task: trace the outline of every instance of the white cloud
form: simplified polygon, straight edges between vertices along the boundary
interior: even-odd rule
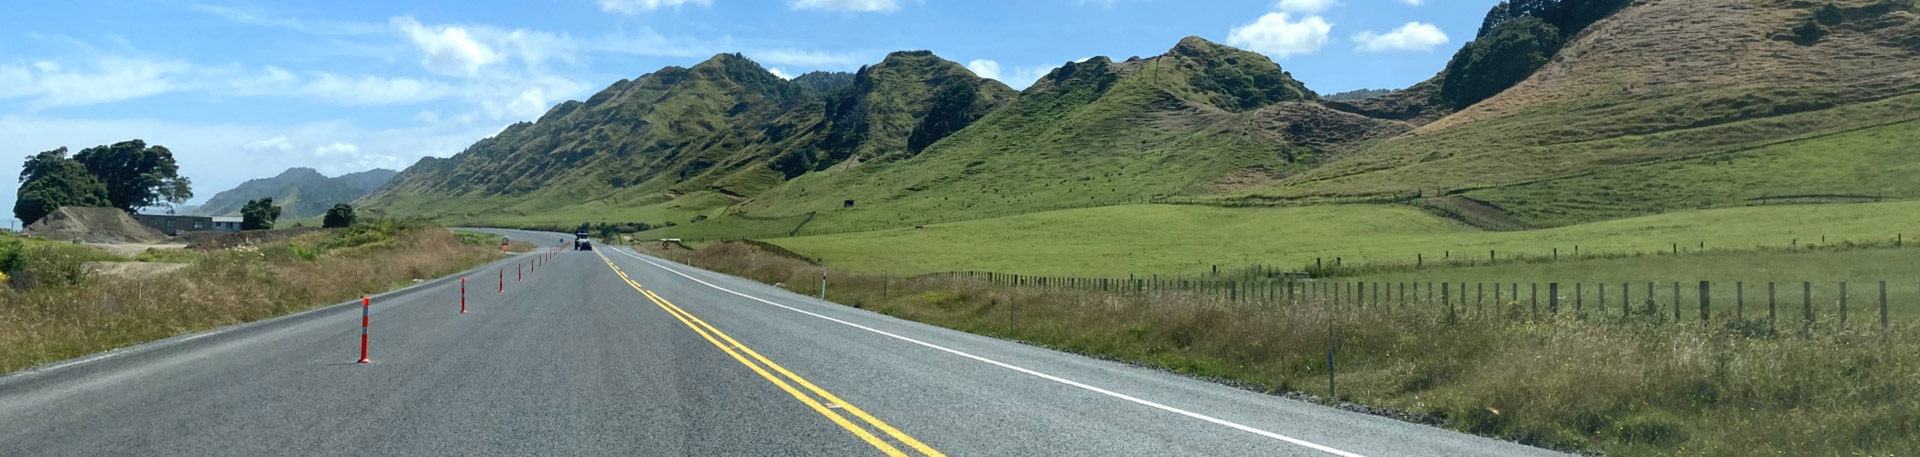
[[[813,10],[863,12],[888,12],[897,11],[900,7],[900,0],[791,0],[789,4],[791,9],[798,10]]]
[[[600,0],[603,11],[625,14],[635,14],[667,7],[677,8],[682,5],[691,4],[702,6],[711,6],[711,0]]]
[[[1340,5],[1337,0],[1281,0],[1272,6],[1278,10],[1286,12],[1302,13],[1306,14],[1319,13]]]
[[[1416,22],[1410,22],[1385,34],[1380,34],[1370,31],[1364,31],[1354,35],[1353,40],[1358,43],[1357,50],[1369,52],[1402,51],[1429,51],[1450,41],[1449,37],[1435,25]]]
[[[314,156],[318,158],[327,158],[344,155],[354,155],[359,152],[359,148],[354,144],[342,142],[335,142],[330,144],[325,145],[315,148],[314,152]]]
[[[812,68],[853,66],[863,62],[862,58],[853,54],[785,49],[768,49],[753,51],[743,51],[743,54],[748,56],[757,62],[768,64],[787,65]]]
[[[766,68],[769,72],[782,79],[790,80],[793,79],[793,76],[789,74],[784,70],[775,66]]]
[[[423,64],[429,69],[437,73],[459,76],[475,76],[482,67],[500,62],[504,58],[491,47],[478,41],[464,27],[440,25],[427,26],[408,16],[392,18],[391,24],[408,36],[424,54]]]
[[[265,151],[269,150],[290,151],[293,147],[292,143],[285,135],[263,140],[252,141],[242,145],[242,149],[253,151]]]
[[[1401,0],[1402,3],[1412,6],[1420,6],[1424,4],[1425,0]]]
[[[976,59],[967,64],[966,67],[978,76],[983,78],[999,80],[1000,78],[1001,67],[997,62],[985,59]]]
[[[1017,90],[1022,90],[1059,67],[1055,66],[1027,67],[1014,67],[1010,73],[998,62],[986,59],[977,59],[968,63],[966,67],[978,76],[983,78],[997,80]]]
[[[320,100],[329,100],[335,103],[353,105],[375,105],[414,104],[444,98],[453,92],[452,88],[441,83],[407,78],[387,78],[372,76],[341,76],[328,73],[318,73],[316,77],[303,84],[296,93]]]
[[[186,62],[166,60],[101,56],[95,58],[87,69],[70,69],[52,61],[39,61],[28,67],[0,66],[0,99],[30,97],[29,109],[38,110],[60,107],[92,105],[141,98],[177,90],[186,84],[194,67]]]
[[[1290,20],[1289,14],[1284,12],[1267,13],[1253,23],[1230,29],[1228,44],[1279,58],[1284,58],[1298,54],[1309,54],[1317,51],[1328,42],[1332,25],[1319,16],[1309,16],[1297,21]]]

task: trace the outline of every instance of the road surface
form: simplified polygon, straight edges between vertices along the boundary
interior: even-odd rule
[[[356,303],[153,343],[0,377],[0,456],[504,455],[989,456],[1246,455],[1297,456],[1547,456],[1553,452],[1253,393],[1150,370],[928,326],[811,299],[765,285],[602,246],[600,251],[519,256],[465,274],[469,312],[460,315],[458,277],[433,281],[372,299],[369,364],[358,364],[361,307]],[[494,231],[541,245],[558,245],[565,234]]]

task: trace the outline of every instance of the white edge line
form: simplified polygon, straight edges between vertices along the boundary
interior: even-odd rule
[[[615,251],[709,287],[748,299],[818,318],[978,361],[1029,375],[1150,407],[1304,447],[1344,457],[1366,457],[1361,455],[1280,434],[1169,406],[1002,362],[857,324],[788,306],[745,294],[710,283],[665,266],[651,259],[619,249],[612,249]]]

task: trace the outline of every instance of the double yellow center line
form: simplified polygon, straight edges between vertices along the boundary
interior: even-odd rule
[[[889,456],[902,457],[911,456],[897,448],[895,441],[927,457],[946,457],[941,453],[766,358],[717,329],[635,282],[607,257],[596,251],[597,255],[627,284],[711,343],[765,379],[812,409]],[[842,415],[842,410],[895,440],[890,442]],[[795,384],[806,390],[796,389]]]

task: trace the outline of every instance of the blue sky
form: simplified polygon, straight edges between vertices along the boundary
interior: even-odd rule
[[[315,2],[110,0],[15,4],[0,21],[0,141],[6,157],[19,158],[60,146],[77,149],[136,137],[172,148],[201,200],[247,179],[270,176],[292,166],[314,167],[331,176],[378,167],[401,169],[423,156],[448,156],[514,122],[533,120],[558,101],[584,98],[619,79],[632,78],[669,65],[690,66],[720,52],[740,52],[785,76],[816,70],[852,71],[895,50],[927,49],[1019,89],[1064,62],[1102,55],[1121,58],[1162,54],[1184,36],[1194,35],[1266,54],[1318,92],[1404,87],[1432,76],[1473,32],[1494,0],[1289,0],[1201,1],[1151,0],[646,0],[432,1],[408,0]],[[0,203],[11,209],[13,192],[2,193]]]

